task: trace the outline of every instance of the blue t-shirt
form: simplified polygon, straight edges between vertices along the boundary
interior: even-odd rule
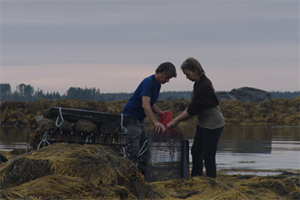
[[[147,96],[151,98],[150,103],[151,108],[157,100],[158,99],[161,86],[156,80],[155,75],[151,75],[143,80],[137,88],[130,99],[129,99],[122,112],[123,115],[128,115],[132,116],[142,122],[146,116],[146,115],[142,106],[142,96]]]

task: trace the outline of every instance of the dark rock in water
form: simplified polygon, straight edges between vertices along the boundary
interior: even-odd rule
[[[93,123],[87,120],[86,120],[81,119],[77,121],[75,125],[75,129],[77,132],[92,133],[96,133],[97,131],[97,126]]]
[[[254,102],[258,104],[262,101],[270,101],[271,99],[271,95],[269,92],[254,88],[246,87],[241,87],[243,88],[234,89],[230,91],[230,94],[234,96],[238,99],[242,101],[243,103],[248,102]]]

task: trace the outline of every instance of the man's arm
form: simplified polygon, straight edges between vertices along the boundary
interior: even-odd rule
[[[164,111],[162,111],[154,104],[152,107],[153,114],[154,113],[158,115],[158,116]]]
[[[166,129],[163,124],[159,123],[159,122],[155,117],[152,109],[150,105],[150,101],[151,101],[150,97],[146,96],[142,96],[142,106],[144,110],[146,115],[155,126],[155,131],[160,132],[160,131],[165,132],[166,130]],[[155,111],[157,115],[157,112],[162,112],[155,106],[158,110],[157,111],[154,107],[154,113]]]

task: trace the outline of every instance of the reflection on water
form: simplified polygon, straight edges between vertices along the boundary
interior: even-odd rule
[[[225,126],[219,141],[216,159],[218,169],[240,168],[245,169],[278,169],[282,168],[287,169],[300,169],[300,126]],[[181,126],[180,128],[183,130],[185,138],[189,139],[190,147],[192,146],[194,134],[196,130],[195,126]],[[190,156],[190,162],[192,159],[190,154]]]
[[[9,150],[21,148],[26,149],[27,147],[28,129],[26,128],[18,128],[20,129],[14,128],[1,128],[0,131],[0,150]]]
[[[219,151],[227,151],[237,153],[271,153],[271,149],[272,133],[266,126],[262,127],[256,126],[246,126],[248,127],[240,126],[228,126],[224,131],[222,137],[220,138],[220,142],[218,146],[219,147]],[[223,136],[226,135],[225,137]]]
[[[300,126],[225,126],[220,139],[216,159],[217,159],[218,169],[227,168],[261,169],[274,169],[283,168],[300,169]],[[1,128],[0,141],[0,149],[26,148],[28,133],[28,129]],[[195,131],[195,126],[180,126],[180,128],[183,132],[185,138],[189,140],[191,148]],[[191,160],[191,154],[190,156],[190,162]]]

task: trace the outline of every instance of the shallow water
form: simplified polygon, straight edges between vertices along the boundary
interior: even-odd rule
[[[216,160],[218,170],[223,169],[238,169],[261,170],[290,169],[300,169],[300,126],[225,126],[219,142]],[[0,141],[0,150],[10,150],[16,148],[27,148],[28,129],[1,128]],[[195,126],[182,126],[179,128],[183,131],[184,138],[188,139],[190,147],[192,146],[195,129]],[[191,155],[189,157],[190,161],[192,160]]]
[[[27,147],[27,141],[29,136],[28,133],[28,128],[1,128],[0,131],[1,131],[0,136],[0,150],[4,150],[21,149],[19,148],[26,149]]]
[[[239,169],[262,170],[289,169],[300,169],[300,127],[296,126],[225,126],[219,141],[216,159],[218,169]],[[192,146],[193,131],[189,131],[192,134],[184,136],[190,140],[190,146]]]

